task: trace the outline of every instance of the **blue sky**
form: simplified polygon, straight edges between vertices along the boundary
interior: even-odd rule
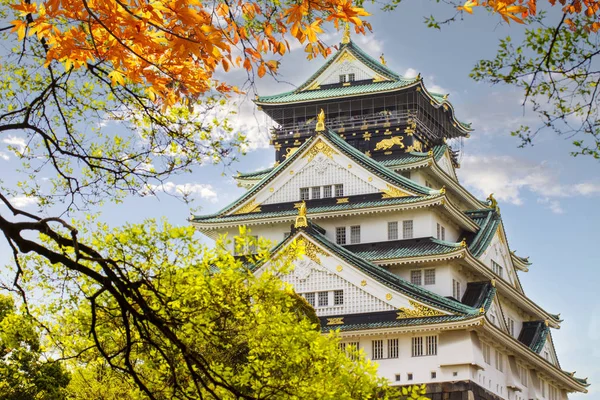
[[[426,28],[422,21],[424,16],[452,12],[435,2],[406,1],[394,12],[384,13],[372,8],[373,16],[369,18],[375,32],[353,39],[375,58],[383,52],[390,68],[401,74],[422,74],[426,86],[433,91],[448,93],[460,120],[473,123],[474,132],[464,143],[459,178],[464,185],[482,199],[493,191],[500,205],[511,249],[523,256],[530,256],[533,263],[528,273],[519,273],[527,295],[549,312],[560,313],[565,323],[553,335],[562,367],[582,377],[589,377],[592,384],[588,398],[600,398],[600,299],[595,294],[598,289],[600,257],[598,236],[600,188],[600,165],[596,160],[569,157],[570,142],[551,133],[540,135],[533,148],[517,149],[518,142],[509,135],[520,123],[535,123],[535,116],[521,109],[521,93],[506,87],[473,82],[467,75],[477,60],[494,55],[498,39],[508,34],[519,38],[523,27],[501,25],[497,16],[486,16],[482,10],[439,31]],[[250,152],[232,167],[210,166],[196,168],[192,174],[175,177],[164,191],[171,192],[183,187],[193,193],[196,200],[193,205],[202,208],[201,213],[214,212],[244,193],[231,178],[238,171],[252,171],[270,166],[274,160],[274,151],[268,147],[268,135],[261,113],[251,109],[247,100],[233,123],[247,132],[251,139]],[[132,198],[119,205],[108,205],[101,209],[103,219],[114,225],[126,222],[137,222],[150,217],[165,217],[175,224],[186,224],[190,207],[169,196],[160,194],[158,198]],[[296,48],[281,60],[280,80],[299,85],[321,65],[322,60],[307,61],[302,49]],[[5,147],[10,143],[19,145],[20,137],[0,137],[0,168],[4,173],[16,168],[15,159]],[[267,78],[257,81],[259,94],[264,95],[290,90],[294,86]],[[338,43],[340,34],[333,32],[326,35],[329,44]],[[1,243],[0,261],[7,261],[6,245]],[[242,79],[234,73],[227,78]]]

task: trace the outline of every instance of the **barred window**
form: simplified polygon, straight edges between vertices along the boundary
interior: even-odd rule
[[[375,360],[379,359],[383,359],[383,353],[384,355],[383,346],[383,340],[373,340],[372,343],[372,359]]]
[[[502,353],[498,350],[496,349],[495,353],[496,369],[501,372],[503,372],[504,361],[504,357]]]
[[[314,307],[315,305],[315,293],[313,292],[311,293],[304,293],[303,295],[306,300],[310,305]]]
[[[423,356],[423,337],[413,337],[412,340],[412,357],[416,357]]]
[[[336,227],[336,243],[340,245],[345,245],[346,243],[346,227]]]
[[[425,269],[424,272],[424,285],[434,285],[435,283],[435,269]]]
[[[361,229],[360,225],[356,226],[351,226],[350,229],[351,236],[350,239],[350,243],[353,244],[357,244],[361,242]]]
[[[332,189],[331,185],[328,185],[323,187],[323,198],[331,198],[332,196]]]
[[[318,292],[318,306],[320,307],[324,307],[329,305],[328,301],[329,299],[329,292]]]
[[[341,342],[339,344],[338,342],[338,347],[340,350],[345,352],[346,350],[347,343]]]
[[[357,358],[357,354],[359,350],[359,342],[349,342],[346,347],[346,351],[349,355],[349,356],[352,360],[356,360]]]
[[[491,260],[492,268],[493,272],[497,274],[498,276],[502,278],[503,276],[503,267],[493,260]]]
[[[348,81],[352,82],[355,81],[355,75],[354,73],[350,73],[349,75],[348,73]]]
[[[345,74],[341,74],[340,76],[339,74],[339,83],[345,83],[346,81],[346,76]]]
[[[344,195],[343,184],[336,184],[335,187],[335,195],[336,197],[340,197]]]
[[[404,177],[408,179],[411,179],[411,171],[403,171],[402,170],[401,175]]]
[[[433,355],[437,355],[437,336],[426,336],[427,347],[426,350],[426,355],[430,356]]]
[[[403,239],[408,239],[413,238],[413,220],[405,220],[407,221],[403,221]]]
[[[394,222],[388,222],[388,240],[397,240],[398,238],[398,222],[396,221],[392,221]]]
[[[443,226],[441,226],[441,235],[440,239],[443,240],[445,240],[445,227]]]
[[[343,290],[335,290],[334,293],[334,305],[343,305],[344,301]]]
[[[395,338],[397,339],[388,339],[388,358],[398,358],[399,356],[399,339]]]
[[[411,283],[415,284],[416,285],[422,285],[422,275],[421,270],[412,270],[411,273]]]
[[[321,188],[319,187],[312,187],[311,190],[312,199],[319,199],[322,197],[320,196]]]
[[[309,200],[309,188],[300,188],[300,200]]]

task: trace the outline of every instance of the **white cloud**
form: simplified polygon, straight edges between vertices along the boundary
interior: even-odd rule
[[[560,204],[559,199],[577,196],[595,196],[600,195],[600,183],[586,182],[567,184],[561,182],[556,171],[551,168],[547,163],[536,164],[518,159],[510,156],[472,156],[466,155],[461,161],[461,168],[458,172],[462,183],[473,190],[477,196],[483,198],[494,192],[495,198],[501,202],[506,202],[517,205],[523,204],[523,197],[526,192],[533,193],[537,198],[538,202],[555,213],[564,213]]]
[[[2,142],[17,149],[19,153],[23,153],[26,147],[26,143],[24,139],[19,137],[10,135],[6,138],[3,139]]]
[[[26,196],[22,195],[23,196],[16,196],[9,199],[10,203],[15,207],[19,208],[23,208],[35,205],[39,204],[38,203],[38,199],[35,197]]]
[[[1,158],[6,161],[8,161],[10,158],[11,157],[7,154],[8,153],[0,152],[0,158]]]
[[[214,203],[218,202],[218,196],[212,185],[208,184],[188,183],[178,184],[169,181],[161,185],[151,185],[150,188],[153,192],[157,192],[161,191],[169,194],[182,196],[199,197]]]
[[[412,68],[408,68],[404,73],[403,76],[409,78],[413,78],[417,76],[418,75],[418,71],[417,70]]]

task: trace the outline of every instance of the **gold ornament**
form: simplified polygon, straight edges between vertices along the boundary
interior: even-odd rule
[[[340,272],[344,269],[343,268],[341,265],[338,265],[336,268],[337,271]]]
[[[338,198],[336,204],[342,204],[349,203],[349,198]]]
[[[350,24],[348,23],[346,23],[344,29],[343,37],[342,38],[341,42],[342,44],[346,44],[350,43],[351,39],[350,38]]]
[[[261,211],[259,202],[258,204],[255,199],[253,199],[249,201],[249,202],[234,213],[236,215],[240,214],[244,214],[254,212],[259,212]]]
[[[333,160],[333,155],[339,154],[331,147],[327,144],[320,138],[319,138],[317,142],[301,157],[304,158],[308,158],[308,162],[310,162],[320,153],[322,153],[329,158]]]
[[[334,325],[339,325],[344,324],[343,319],[345,317],[335,317],[331,318],[327,318],[327,326]]]
[[[409,308],[401,307],[397,315],[397,319],[419,318],[424,317],[428,317],[441,316],[445,314],[421,304],[409,299],[409,303],[413,309]]]
[[[317,122],[315,130],[318,132],[326,131],[325,130],[325,114],[323,109],[321,109],[321,110],[317,117]]]
[[[384,57],[384,56],[383,52],[380,57],[380,61],[382,65],[386,65],[386,61]]]
[[[401,148],[403,148],[406,146],[402,143],[404,138],[400,136],[395,136],[397,137],[392,137],[388,139],[383,139],[379,142],[376,145],[375,150],[387,150],[391,148],[395,145],[397,145]]]
[[[386,300],[390,301],[391,299],[392,301],[392,297],[393,297],[391,293],[387,293],[386,296]]]
[[[298,209],[298,216],[296,217],[295,228],[299,228],[306,227],[308,226],[307,222],[306,213],[306,203],[303,201]]]
[[[411,196],[411,195],[395,187],[388,184],[387,184],[386,188],[382,190],[382,199],[391,198],[406,197]]]

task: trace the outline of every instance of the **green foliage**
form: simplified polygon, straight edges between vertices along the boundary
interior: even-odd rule
[[[45,358],[40,345],[40,338],[33,321],[27,316],[17,312],[11,297],[0,294],[0,399],[7,400],[57,400],[66,399],[66,392],[64,388],[68,385],[70,379],[68,374],[60,363]]]
[[[600,124],[598,90],[600,79],[600,72],[595,67],[594,58],[597,54],[598,34],[590,32],[584,28],[589,22],[586,18],[575,18],[574,29],[566,25],[563,20],[555,26],[546,26],[546,13],[540,13],[537,17],[531,20],[522,43],[516,43],[509,37],[501,39],[496,56],[493,60],[481,60],[474,68],[471,75],[475,80],[507,84],[521,89],[524,96],[524,106],[532,108],[540,118],[541,124],[537,129],[522,125],[511,133],[520,139],[522,146],[533,144],[534,137],[545,129],[549,129],[572,140],[574,148],[572,155],[587,155],[600,160]]]
[[[101,224],[89,233],[84,227],[78,230],[87,237],[82,244],[102,248],[102,259],[118,260],[106,271],[97,260],[79,260],[80,266],[106,274],[114,273],[120,278],[115,285],[118,290],[109,290],[88,276],[73,277],[62,264],[49,265],[42,257],[28,257],[26,265],[32,270],[25,274],[51,283],[45,286],[45,299],[54,299],[46,304],[43,313],[53,312],[55,321],[51,328],[54,347],[70,360],[73,379],[71,391],[76,399],[93,397],[117,398],[125,392],[129,398],[205,398],[349,399],[388,398],[393,392],[376,373],[377,366],[361,354],[355,362],[338,348],[339,339],[335,334],[321,335],[314,312],[279,276],[290,271],[292,257],[301,256],[302,248],[293,246],[291,251],[273,258],[267,250],[269,244],[243,235],[233,241],[238,248],[259,248],[256,256],[234,257],[229,250],[233,244],[225,238],[218,240],[215,248],[210,249],[200,245],[192,227],[177,227],[149,220],[142,224],[113,229]],[[75,257],[76,249],[63,246],[62,251]],[[52,282],[70,282],[60,287],[59,297]],[[256,274],[248,267],[262,264],[261,273]]]

